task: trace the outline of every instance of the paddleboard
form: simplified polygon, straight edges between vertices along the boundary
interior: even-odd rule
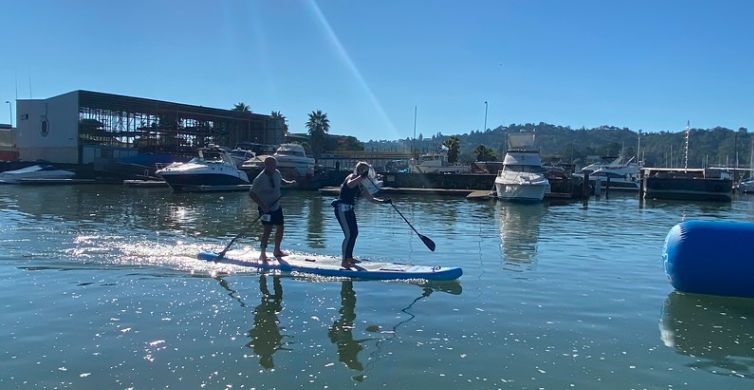
[[[200,260],[231,264],[265,270],[279,270],[285,272],[296,272],[333,277],[343,277],[379,280],[402,279],[420,279],[445,281],[458,279],[462,274],[462,269],[458,267],[425,266],[365,260],[363,259],[353,267],[348,269],[341,267],[341,261],[339,257],[304,254],[293,254],[280,258],[272,258],[266,263],[259,261],[255,252],[245,255],[228,253],[221,259],[216,252],[202,251],[197,255]]]

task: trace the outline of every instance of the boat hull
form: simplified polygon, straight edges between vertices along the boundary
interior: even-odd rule
[[[497,197],[502,200],[517,202],[533,203],[542,201],[549,185],[544,183],[540,184],[529,184],[507,183],[496,182],[495,185]]]
[[[19,184],[22,180],[33,179],[44,179],[48,180],[57,179],[59,180],[64,179],[72,179],[76,174],[75,172],[65,170],[44,168],[40,166],[36,165],[12,171],[8,171],[0,173],[0,183],[5,184]]]
[[[668,177],[655,177],[651,176],[645,178],[645,198],[652,199],[685,200],[717,201],[730,202],[732,199],[732,180],[728,179],[710,178],[702,178],[696,177],[690,178]]]
[[[249,181],[245,180],[238,176],[234,176],[225,174],[219,174],[201,173],[199,174],[162,174],[161,176],[174,191],[181,192],[208,191],[214,190],[217,191],[229,190],[238,186],[245,186],[247,190],[250,185]],[[243,188],[237,188],[239,191]]]

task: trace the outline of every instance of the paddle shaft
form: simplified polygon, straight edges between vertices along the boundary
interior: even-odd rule
[[[231,240],[222,251],[218,253],[218,259],[222,259],[226,253],[235,241],[242,236],[247,233],[251,226],[255,223],[261,218],[263,214],[261,214],[251,222],[247,228],[243,230],[239,233],[233,238]],[[276,203],[282,197],[278,197],[275,201],[271,202],[271,205]]]
[[[402,218],[409,226],[419,237],[422,241],[431,251],[435,251],[435,244],[432,240],[425,236],[419,233],[415,228],[400,211],[391,201],[390,203],[393,208]],[[371,178],[365,176],[375,188],[378,188]]]

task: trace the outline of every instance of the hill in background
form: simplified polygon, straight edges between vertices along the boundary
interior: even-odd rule
[[[578,129],[544,123],[534,124],[528,123],[502,126],[484,131],[474,131],[456,136],[460,139],[460,160],[468,162],[477,160],[472,151],[479,145],[483,145],[495,151],[496,158],[500,160],[506,151],[507,134],[511,132],[534,131],[536,135],[536,144],[543,158],[583,164],[589,156],[615,156],[622,155],[628,158],[635,156],[639,143],[639,132],[624,128],[605,126],[589,129],[584,128]],[[752,136],[745,127],[735,130],[719,127],[711,129],[690,129],[688,167],[718,166],[749,167]],[[641,154],[646,166],[664,167],[668,166],[679,167],[684,166],[685,131],[681,130],[672,132],[641,133]],[[411,151],[412,140],[408,138],[394,141],[370,141],[364,143],[364,150],[399,151]],[[421,153],[440,150],[443,141],[450,136],[439,132],[428,138],[419,135],[412,146]]]

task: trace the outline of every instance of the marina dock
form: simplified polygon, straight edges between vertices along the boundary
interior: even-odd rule
[[[168,183],[163,180],[124,180],[123,183],[124,185],[129,187],[146,188],[159,188],[168,187]]]
[[[430,188],[408,188],[386,187],[382,187],[380,191],[381,194],[429,194],[455,196],[466,196],[475,191],[474,190],[468,189],[452,189]],[[338,195],[340,191],[340,187],[334,186],[329,186],[318,189],[321,194],[334,195]]]
[[[93,179],[57,179],[29,178],[18,180],[18,184],[29,185],[60,185],[83,184],[97,184],[98,182]]]

